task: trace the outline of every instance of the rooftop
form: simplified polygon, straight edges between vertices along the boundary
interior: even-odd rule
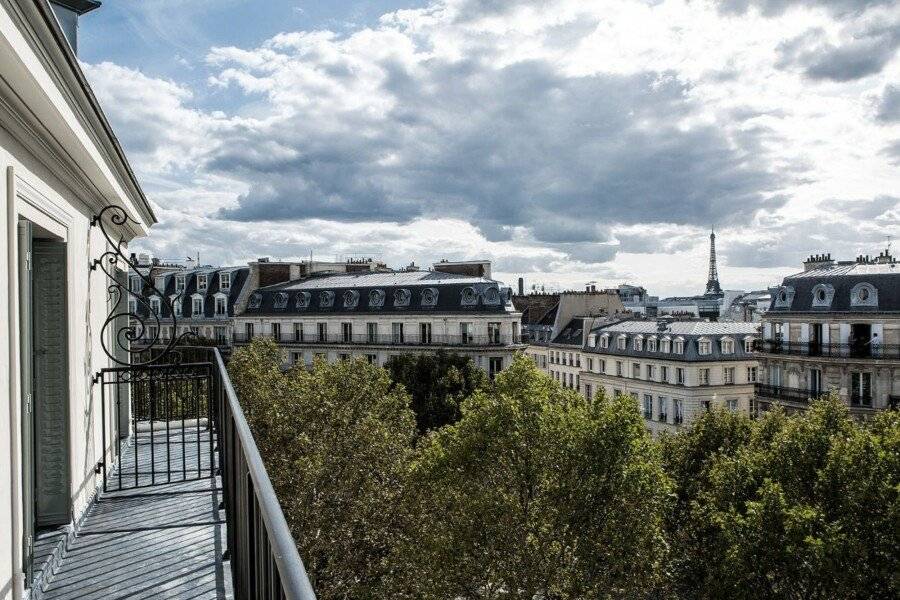
[[[278,284],[259,289],[267,291],[290,291],[344,288],[372,288],[398,286],[428,286],[448,284],[469,284],[498,283],[488,278],[431,271],[392,271],[390,272],[372,272],[328,274],[314,275],[309,278]]]
[[[679,335],[690,336],[713,335],[749,335],[756,334],[760,326],[758,323],[732,322],[684,321],[675,321],[666,324],[665,329],[660,329],[660,325],[657,321],[645,320],[632,320],[599,327],[593,330],[611,333],[618,333],[652,335]]]

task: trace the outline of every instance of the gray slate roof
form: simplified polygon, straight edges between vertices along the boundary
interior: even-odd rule
[[[668,323],[665,330],[660,331],[656,321],[642,321],[626,321],[594,328],[591,333],[597,334],[597,347],[586,346],[585,350],[599,354],[635,358],[696,362],[746,360],[754,357],[753,353],[746,352],[743,339],[748,336],[758,337],[759,323],[689,321]],[[664,336],[670,336],[673,341],[677,338],[684,339],[684,354],[677,354],[673,352],[647,351],[646,339],[654,334],[659,340]],[[721,341],[723,337],[731,337],[734,342],[734,353],[724,355],[721,350]],[[699,342],[701,338],[708,339],[711,343],[711,353],[702,355],[699,352]],[[599,336],[605,333],[610,333],[609,348],[599,347]],[[640,351],[634,350],[634,338],[639,335],[644,337],[644,349]],[[616,340],[621,333],[627,336],[626,349],[619,349]]]
[[[864,264],[866,263],[847,262],[813,269],[786,277],[783,281],[781,288],[775,290],[770,307],[771,311],[784,313],[788,312],[809,312],[813,313],[838,312],[870,313],[877,312],[900,312],[900,263]],[[851,302],[852,290],[859,283],[868,283],[877,289],[877,306],[854,306]],[[834,294],[830,304],[826,306],[814,306],[814,290],[820,283],[834,287]],[[786,287],[793,288],[794,296],[788,307],[780,304],[778,297],[780,290]]]

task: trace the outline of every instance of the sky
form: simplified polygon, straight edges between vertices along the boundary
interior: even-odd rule
[[[278,259],[376,257],[392,266],[427,265],[441,259],[491,259],[495,278],[512,284],[522,275],[527,285],[580,290],[589,281],[605,288],[626,282],[643,285],[655,296],[702,293],[706,282],[710,227],[716,227],[720,282],[725,289],[762,289],[801,269],[806,255],[828,252],[840,260],[882,251],[892,238],[896,255],[900,248],[900,0],[267,0],[105,0],[102,8],[82,18],[78,45],[84,69],[160,220],[136,248],[170,260],[199,254],[205,264],[242,264],[262,255]]]

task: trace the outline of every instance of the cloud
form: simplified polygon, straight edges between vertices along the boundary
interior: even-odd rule
[[[719,4],[721,12],[735,14],[743,14],[751,7],[757,8],[765,16],[778,16],[792,8],[803,7],[807,8],[816,7],[825,8],[837,16],[843,16],[861,13],[871,7],[890,5],[894,0],[720,0]]]
[[[402,222],[418,218],[446,216],[473,220],[489,236],[505,227],[527,227],[538,242],[603,242],[597,226],[614,212],[617,222],[728,223],[750,219],[757,210],[774,207],[771,193],[792,176],[770,168],[762,138],[772,132],[748,129],[730,135],[716,124],[689,122],[701,107],[689,98],[690,88],[672,73],[640,72],[630,75],[565,75],[547,60],[524,60],[500,67],[475,57],[439,58],[427,53],[427,46],[407,38],[385,53],[398,34],[391,30],[341,38],[305,35],[281,37],[254,52],[264,61],[217,49],[212,61],[224,68],[217,80],[250,91],[265,90],[278,118],[233,132],[208,161],[210,170],[238,175],[250,185],[235,207],[221,210],[221,218],[245,221],[263,219],[322,218],[351,222],[372,218]],[[276,144],[280,152],[255,151],[265,144]]]
[[[799,68],[809,79],[842,82],[851,81],[879,73],[894,56],[900,43],[900,19],[894,17],[894,22],[873,21],[860,30],[849,32],[839,44],[830,43],[827,33],[821,28],[810,29],[802,35],[782,43],[778,48],[779,59],[776,65],[780,68]]]
[[[888,84],[884,89],[878,103],[876,116],[877,120],[886,123],[895,123],[900,121],[900,86],[893,84]]]
[[[900,145],[895,132],[897,19],[883,2],[725,2],[608,0],[601,4],[572,0],[437,0],[423,8],[390,12],[371,27],[283,32],[256,46],[210,48],[205,55],[185,54],[195,71],[183,80],[208,83],[207,91],[107,62],[84,67],[161,218],[145,248],[162,257],[200,252],[204,260],[235,264],[259,256],[280,257],[374,255],[393,265],[426,264],[441,258],[490,258],[508,283],[522,273],[565,287],[579,287],[588,280],[638,281],[660,295],[695,292],[704,285],[709,225],[717,226],[723,285],[759,288],[777,281],[812,251],[851,257],[895,231]]]

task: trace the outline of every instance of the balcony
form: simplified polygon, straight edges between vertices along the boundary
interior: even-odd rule
[[[806,389],[781,386],[777,386],[757,383],[755,386],[755,393],[758,398],[762,398],[785,402],[804,404],[808,404],[813,400],[827,393],[826,391],[813,391]]]
[[[62,557],[33,583],[42,598],[81,600],[160,597],[312,600],[316,599],[278,501],[217,349],[196,348],[182,354],[193,362],[104,369],[96,380],[104,399],[103,423],[129,423],[118,445],[112,443],[114,458],[104,457],[96,469],[104,474],[102,490],[73,533],[63,539],[54,554]],[[120,403],[112,399],[126,386],[130,401]]]
[[[292,334],[282,334],[276,337],[266,334],[254,334],[249,336],[245,333],[235,332],[232,337],[234,344],[245,344],[255,338],[272,339],[281,344],[302,345],[333,345],[435,347],[502,347],[521,344],[521,338],[517,336],[513,337],[496,335],[470,336],[456,335],[434,335],[425,337],[408,335],[384,334],[377,334],[373,335],[363,334],[344,335],[340,333],[321,336],[310,334],[299,336]]]
[[[874,346],[863,344],[836,343],[826,344],[811,342],[788,342],[777,340],[754,340],[754,351],[762,353],[810,357],[866,359],[900,360],[900,345],[885,345],[881,344]]]

